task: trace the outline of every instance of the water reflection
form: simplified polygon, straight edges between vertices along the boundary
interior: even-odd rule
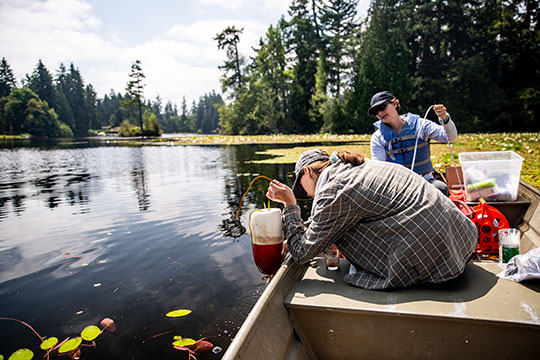
[[[259,174],[287,180],[293,166],[258,165],[250,163],[265,146],[94,147],[82,142],[71,147],[61,146],[32,148],[18,147],[0,150],[0,307],[3,315],[27,321],[43,335],[62,337],[73,336],[86,325],[98,323],[104,317],[112,317],[120,325],[115,335],[98,341],[96,349],[84,350],[85,359],[118,358],[178,358],[178,354],[170,345],[171,339],[165,336],[142,342],[155,334],[173,329],[175,335],[197,338],[210,336],[213,343],[225,349],[265,286],[252,260],[249,234],[245,233],[233,239],[218,230],[221,223],[236,216],[240,199],[254,177]],[[0,322],[0,349],[4,355],[21,347],[29,347],[41,353],[22,328]],[[265,206],[267,181],[258,179],[244,200],[240,221],[246,225],[249,211]],[[164,313],[178,308],[189,308],[194,312],[179,322],[164,318]]]

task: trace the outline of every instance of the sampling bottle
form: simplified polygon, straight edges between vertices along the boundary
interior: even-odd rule
[[[282,223],[281,210],[277,208],[270,208],[268,209],[257,209],[250,213],[249,220],[249,227],[251,232],[252,250],[255,263],[261,273],[267,275],[274,275],[282,264],[282,252],[284,239]]]

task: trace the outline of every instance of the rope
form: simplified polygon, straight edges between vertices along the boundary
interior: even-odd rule
[[[460,177],[459,174],[452,149],[451,143],[449,139],[447,139],[447,142],[452,159],[456,173],[460,188],[464,188]],[[411,168],[412,172],[414,170],[415,160],[417,148],[417,145],[420,133],[419,132],[416,138],[415,146]],[[429,112],[434,106],[435,105],[431,105],[426,112],[424,116],[424,119],[426,119]],[[438,120],[441,125],[444,126],[443,119],[442,119],[438,117]]]
[[[270,181],[270,182],[273,180],[268,177],[261,175],[256,177],[251,181],[251,182],[248,188],[241,198],[238,211],[237,214],[236,219],[239,219],[243,201],[244,198],[247,194],[255,181],[260,178],[264,178]],[[268,200],[268,208],[270,208],[270,200]]]
[[[452,159],[456,173],[457,177],[460,187],[460,189],[464,189],[464,186],[461,180],[457,166],[455,160],[450,140],[448,138],[447,142]],[[443,121],[441,118],[438,118],[440,124],[444,126]]]
[[[414,171],[415,161],[417,149],[417,144],[419,139],[420,131],[418,131],[418,135],[417,133],[415,144],[413,156],[411,167],[411,171]],[[426,119],[429,112],[433,107],[435,105],[431,105],[426,112],[424,116],[424,119]]]

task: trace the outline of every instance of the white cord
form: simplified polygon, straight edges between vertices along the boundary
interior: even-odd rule
[[[457,167],[452,149],[451,143],[447,135],[447,141],[450,153],[452,158],[458,181],[459,185],[460,185],[460,189],[464,189],[464,187],[460,177],[459,172]],[[443,120],[440,118],[438,118],[440,123],[444,126]]]
[[[459,172],[457,167],[452,149],[451,143],[447,135],[447,142],[449,149],[453,162],[457,177],[460,187],[460,189],[463,189],[464,187],[460,177]],[[418,132],[416,139],[411,170],[415,169],[414,168],[417,146],[418,141],[420,132]],[[434,106],[435,105],[431,105],[426,112],[424,116],[425,120],[426,119],[429,112]],[[438,117],[438,120],[441,125],[444,126],[443,118]]]
[[[459,184],[460,186],[460,190],[464,188],[463,184],[459,175],[459,172],[457,167],[452,149],[451,143],[447,135],[447,141],[449,149],[453,162]],[[414,151],[413,158],[411,166],[411,171],[415,170],[414,169],[418,141],[420,133],[420,131],[418,131],[416,138]],[[429,112],[434,106],[435,105],[431,105],[427,110],[424,116],[424,119],[426,119]],[[441,125],[444,126],[444,123],[442,118],[438,117],[438,120]]]
[[[415,159],[417,150],[417,146],[420,133],[420,132],[417,127],[416,129],[418,132],[417,136],[416,137],[415,145],[412,162],[411,167],[411,171],[414,171]],[[431,105],[426,112],[424,116],[426,119],[429,112],[433,107],[435,105]],[[440,121],[442,120],[440,119],[439,119]]]

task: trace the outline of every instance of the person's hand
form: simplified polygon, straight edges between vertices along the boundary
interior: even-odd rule
[[[283,242],[282,255],[282,262],[285,259],[286,255],[288,252],[288,246],[286,241]]]
[[[296,199],[292,190],[292,189],[276,180],[272,180],[267,191],[266,196],[271,200],[277,202],[283,203],[284,206],[295,205],[296,203]]]
[[[445,106],[442,104],[435,104],[433,107],[433,109],[439,118],[444,121],[445,120],[446,120],[447,115],[447,111]]]

